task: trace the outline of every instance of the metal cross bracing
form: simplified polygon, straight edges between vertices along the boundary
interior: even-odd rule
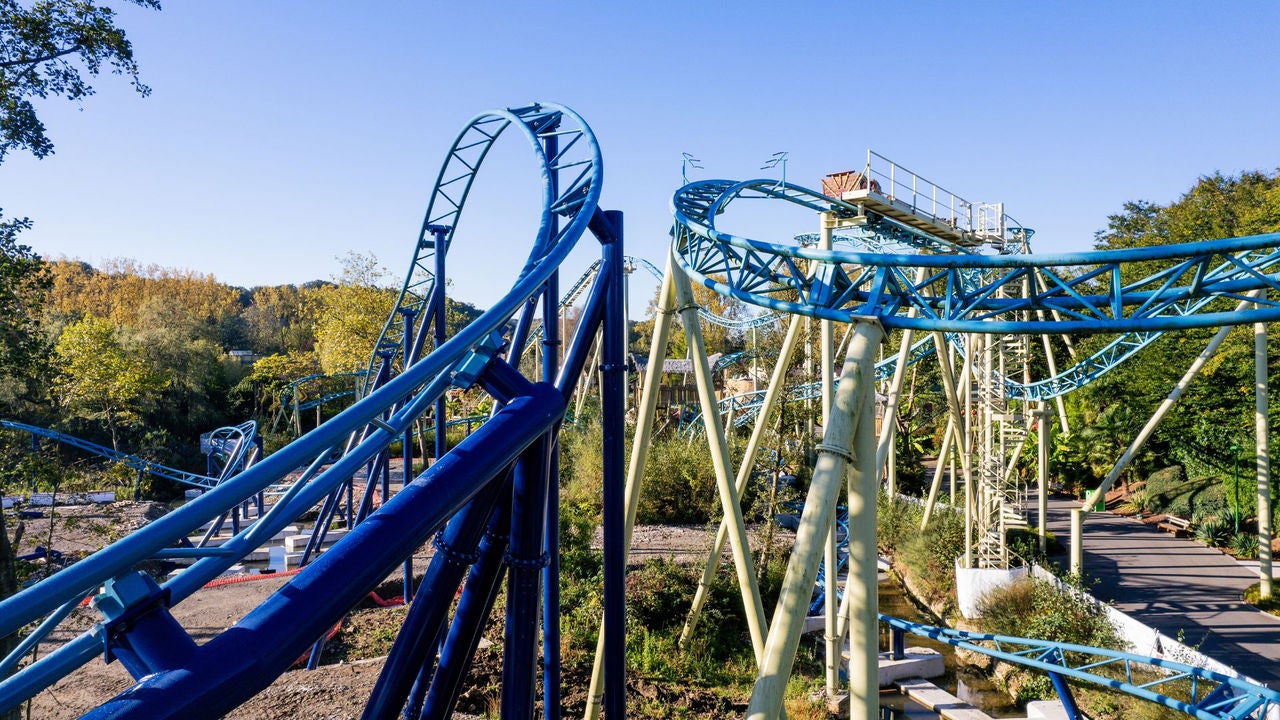
[[[715,229],[715,218],[734,199],[749,197],[781,200],[840,216],[848,205],[795,185],[776,190],[773,180],[738,182],[707,180],[686,185],[672,200],[676,221],[674,245],[680,265],[694,279],[723,294],[767,309],[841,321],[858,316],[877,316],[887,329],[987,333],[1133,333],[1274,321],[1280,317],[1280,302],[1263,300],[1260,308],[1237,313],[1200,302],[1205,299],[1242,300],[1251,289],[1279,289],[1280,233],[1133,249],[1045,255],[889,254],[818,250],[743,238]],[[1121,269],[1126,263],[1162,261],[1170,266],[1138,280],[1121,282]],[[999,297],[998,290],[1007,284],[1021,284],[1025,277],[1032,287],[1029,296]],[[1026,311],[1058,313],[1062,320],[1020,319]],[[821,270],[811,278],[800,263],[816,263]],[[914,319],[904,313],[912,305],[920,313]],[[924,268],[925,278],[917,282],[914,270]],[[973,272],[982,273],[982,282],[972,283]],[[782,299],[784,293],[796,294],[796,299]]]
[[[215,487],[219,481],[219,476],[211,474],[208,475],[190,472],[168,467],[161,464],[107,447],[61,432],[29,424],[6,420],[0,420],[0,427],[25,432],[34,437],[44,437],[121,463],[137,471],[197,488],[208,489]],[[245,451],[250,447],[246,445]]]
[[[722,327],[738,331],[771,326],[777,323],[779,317],[774,313],[768,312],[741,319],[726,317],[713,312],[701,306],[698,310],[698,316],[700,320]],[[580,296],[593,282],[600,265],[600,261],[595,261],[588,267],[564,296],[560,307],[567,307],[576,303]],[[628,255],[625,259],[629,265],[643,269],[656,280],[662,282],[663,272],[647,259]]]
[[[725,418],[733,417],[735,426],[742,427],[755,419],[767,393],[767,388],[728,396],[718,401],[718,413]],[[821,382],[814,382],[787,386],[782,402],[799,402],[821,398]],[[912,344],[908,364],[914,363],[933,354],[934,350],[932,339],[925,339]],[[889,379],[898,361],[895,355],[876,364],[876,380]],[[728,365],[727,358],[732,358],[732,362],[738,362],[742,358],[734,357],[742,352],[720,357],[713,367],[713,372],[721,370]],[[701,420],[702,416],[698,414],[687,424],[688,432],[694,432],[703,427]]]
[[[294,435],[301,435],[301,412],[322,406],[332,401],[346,397],[356,396],[363,386],[363,379],[368,375],[366,370],[329,374],[318,373],[310,374],[292,381],[281,388],[278,394],[278,408],[271,425],[271,431],[275,432],[281,422],[287,417],[294,428]],[[310,389],[306,386],[344,378],[352,378],[356,385],[346,390],[324,392],[314,397],[308,397]]]
[[[1163,335],[1163,330],[1122,333],[1088,357],[1045,378],[1034,380],[1016,376],[1003,376],[1004,393],[1009,398],[1029,401],[1053,399],[1066,394],[1092,381],[1131,357]],[[842,228],[833,233],[834,244],[856,247],[880,254],[898,254],[916,252],[952,254],[973,252],[970,248],[942,240],[886,219],[869,225]],[[1217,298],[1205,297],[1187,304],[1173,305],[1155,313],[1161,315],[1198,313]],[[984,271],[977,268],[961,270],[960,286],[972,293],[984,284]],[[1015,235],[1021,241],[1007,243],[1003,248],[1005,254],[1021,254],[1029,251],[1027,244],[1029,230]],[[817,233],[795,235],[796,242],[802,246],[811,247],[817,244]],[[964,346],[959,333],[945,333],[952,346],[964,354]],[[890,358],[885,366],[886,373],[892,371],[894,359]]]
[[[923,230],[903,230],[898,218],[876,217],[865,208],[800,187],[764,180],[708,180],[687,184],[674,195],[672,257],[691,281],[760,308],[850,324],[861,344],[851,346],[834,400],[846,410],[832,414],[824,435],[778,607],[765,644],[761,670],[747,714],[753,720],[777,713],[804,619],[791,610],[810,597],[846,468],[854,473],[849,482],[851,571],[839,617],[849,617],[850,655],[869,667],[875,663],[875,630],[863,627],[868,602],[874,603],[874,503],[886,437],[867,437],[873,414],[867,383],[875,379],[873,348],[889,329],[930,332],[939,345],[946,334],[965,370],[956,381],[951,369],[942,373],[958,433],[974,433],[964,447],[982,457],[966,506],[976,525],[978,565],[1000,567],[1008,563],[1003,531],[1017,522],[1009,458],[1025,440],[1031,413],[1027,401],[1049,398],[1095,378],[1166,330],[1274,321],[1280,314],[1280,303],[1265,298],[1265,290],[1280,289],[1280,234],[1118,251],[1048,255],[1029,255],[1027,229],[1004,225],[998,255],[983,255],[924,241],[900,242]],[[716,222],[738,198],[795,204],[822,214],[824,238],[818,247],[751,239],[720,230]],[[1060,373],[1049,356],[1051,378],[1033,382],[1029,371],[1030,347],[1025,335],[1118,334],[1105,350]],[[892,240],[864,242],[854,251],[832,248],[831,231],[858,224],[863,235],[887,232]],[[861,713],[874,707],[874,687],[851,678],[850,693]],[[846,636],[828,612],[827,642]],[[976,424],[969,421],[969,398],[977,400]],[[1243,302],[1254,291],[1264,292],[1255,306]],[[899,362],[905,365],[909,342],[904,338]],[[1138,268],[1160,268],[1133,280]],[[963,415],[953,402],[962,396],[966,405]]]
[[[1280,692],[1235,677],[1168,659],[1138,655],[1114,650],[1041,640],[973,632],[930,626],[881,615],[880,620],[888,625],[894,635],[893,647],[901,648],[901,633],[909,633],[933,639],[960,648],[1048,674],[1064,700],[1070,718],[1079,716],[1065,679],[1091,684],[1137,697],[1202,720],[1242,720],[1246,718],[1269,718],[1280,705]]]
[[[0,682],[0,708],[11,708],[102,652],[125,663],[136,685],[88,715],[97,718],[218,718],[271,682],[365,593],[401,565],[435,532],[437,549],[365,712],[366,717],[389,717],[405,705],[415,717],[448,717],[505,575],[507,599],[503,717],[534,717],[540,584],[548,589],[543,663],[547,717],[559,715],[557,607],[549,595],[557,583],[553,504],[555,435],[597,329],[604,327],[604,463],[606,704],[612,717],[623,717],[624,652],[621,482],[623,429],[622,216],[597,208],[602,178],[599,148],[582,118],[563,106],[543,105],[485,113],[472,120],[451,151],[445,169],[461,162],[474,174],[485,153],[475,150],[508,129],[527,140],[543,168],[545,203],[529,260],[509,291],[478,319],[397,374],[382,373],[381,385],[327,422],[172,513],[0,604],[0,636],[39,621],[44,635],[90,595],[106,620]],[[401,438],[450,387],[483,387],[498,408],[490,419],[372,514],[378,521],[362,523],[237,625],[197,648],[168,611],[299,515],[310,510]],[[521,377],[504,348],[520,345],[539,300],[555,312],[557,269],[588,228],[599,240],[605,264],[572,342],[535,383]],[[160,586],[131,569],[144,559],[173,553],[166,548],[203,523],[292,474],[304,470],[263,517],[219,547],[181,550],[197,562]],[[454,209],[429,213],[427,222],[458,222],[466,192],[441,190],[471,183],[442,172],[435,197]],[[16,667],[29,645],[0,661],[4,670]],[[544,331],[549,348],[556,345],[554,321]],[[462,238],[453,224],[447,235]]]

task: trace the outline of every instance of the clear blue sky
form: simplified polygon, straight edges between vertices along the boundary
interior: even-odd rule
[[[1280,4],[1265,2],[670,2],[368,2],[223,0],[215,3],[168,0],[162,12],[118,8],[152,95],[140,99],[120,77],[98,78],[98,94],[78,106],[53,98],[39,105],[57,153],[41,162],[17,153],[0,166],[0,205],[7,216],[30,216],[37,225],[22,239],[47,257],[69,256],[95,263],[112,256],[206,272],[245,287],[332,277],[346,251],[373,252],[397,279],[404,273],[442,155],[465,120],[483,109],[546,100],[573,106],[592,125],[602,145],[606,170],[603,205],[626,211],[628,252],[659,261],[665,248],[669,198],[680,182],[680,153],[691,152],[707,166],[692,177],[754,178],[771,152],[789,151],[788,180],[816,188],[824,173],[861,166],[868,146],[969,199],[1005,202],[1008,213],[1037,231],[1038,250],[1087,250],[1097,229],[1128,200],[1171,201],[1203,174],[1280,168]],[[449,271],[459,297],[486,306],[507,286],[529,244],[532,171],[520,164],[524,150],[513,143],[508,171],[485,178],[488,205],[475,210],[486,239],[466,239]],[[580,256],[566,274],[574,276],[590,259]]]

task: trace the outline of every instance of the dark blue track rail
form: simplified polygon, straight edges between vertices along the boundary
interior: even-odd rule
[[[603,329],[607,347],[602,357],[605,471],[607,704],[612,716],[623,717],[622,485],[623,479],[622,216],[598,209],[603,171],[598,145],[583,120],[564,106],[542,104],[479,114],[459,134],[438,177],[404,293],[377,353],[370,393],[324,424],[169,515],[0,604],[0,634],[11,634],[34,622],[53,627],[89,595],[105,621],[0,682],[0,708],[14,707],[106,649],[108,660],[120,659],[138,683],[89,715],[101,718],[214,718],[266,687],[367,591],[403,565],[435,533],[437,549],[366,712],[366,717],[390,717],[404,708],[408,716],[448,717],[497,594],[506,586],[508,600],[504,716],[531,718],[538,703],[534,695],[541,577],[548,589],[559,584],[554,565],[543,567],[556,555],[552,452],[568,398],[588,361],[589,342]],[[379,458],[453,387],[484,389],[497,407],[494,416],[366,518],[243,621],[197,648],[168,611],[298,516],[323,503]],[[422,267],[442,268],[444,249],[466,236],[459,223],[468,188],[494,141],[513,134],[527,142],[543,171],[544,207],[528,259],[508,294],[453,338],[434,333],[430,354],[418,318],[443,306],[433,276],[422,281]],[[559,265],[588,230],[601,242],[602,266],[573,339],[561,353],[556,321],[543,323],[546,364],[539,382],[527,381],[513,366],[536,315],[555,318]],[[302,474],[264,516],[218,548],[169,548],[174,541],[300,469]],[[143,559],[168,556],[196,558],[195,564],[161,586],[130,569]],[[544,648],[547,717],[558,717],[558,643]],[[557,613],[547,612],[543,634],[555,638]],[[456,614],[450,618],[454,597],[465,578]],[[2,661],[11,669],[23,655],[19,652]]]
[[[108,661],[120,660],[136,683],[87,716],[95,718],[216,718],[268,686],[369,590],[408,561],[434,534],[436,550],[366,708],[364,718],[449,718],[497,596],[506,590],[502,717],[532,719],[540,706],[536,691],[541,660],[545,717],[559,718],[556,437],[597,331],[603,335],[602,382],[606,714],[625,718],[623,474],[624,403],[622,215],[598,208],[603,172],[598,144],[582,119],[564,106],[543,104],[480,114],[456,138],[438,177],[404,289],[375,352],[365,397],[285,448],[213,486],[200,498],[0,604],[0,635],[40,624],[27,638],[44,637],[90,595],[104,621],[0,682],[0,708],[12,708],[104,652]],[[840,203],[791,185],[710,181],[691,185],[678,194],[676,250],[683,267],[706,285],[769,309],[839,319],[874,312],[887,326],[958,332],[1145,332],[1222,323],[1217,307],[1194,308],[1202,298],[1237,300],[1256,288],[1280,289],[1275,277],[1277,235],[1147,251],[1036,258],[1025,256],[837,254],[748,241],[715,231],[713,218],[732,198],[767,197],[840,213]],[[356,473],[385,465],[389,448],[429,411],[443,424],[443,394],[452,387],[484,389],[495,401],[493,417],[351,529],[347,535],[233,627],[198,647],[169,610],[316,505],[334,507]],[[471,185],[492,145],[509,132],[525,139],[542,168],[544,207],[525,266],[496,305],[451,338],[443,335],[443,275],[447,247],[467,237],[458,230]],[[1201,719],[1259,717],[1278,700],[1271,690],[1175,663],[1101,650],[927,628],[889,619],[894,628],[971,644],[1051,675],[1104,684]],[[572,340],[562,350],[557,320],[560,264],[587,231],[600,242],[601,265]],[[303,470],[270,510],[218,548],[173,548],[174,542],[298,471]],[[184,556],[197,562],[162,586],[133,569],[141,560]],[[519,356],[540,315],[544,365],[536,382],[518,373]],[[1171,269],[1136,283],[1121,283],[1121,262],[1166,259]],[[997,298],[998,285],[1034,277],[1037,290],[1030,299]],[[1280,318],[1280,306],[1264,301],[1261,308],[1233,316],[1233,323]],[[1193,684],[1186,700],[1152,690],[1173,679]],[[1040,309],[1060,312],[1064,322],[1023,322],[1019,314]],[[16,668],[30,643],[0,661],[0,674]],[[815,260],[822,269],[810,279],[797,260]],[[799,301],[780,300],[780,291],[799,293]],[[927,282],[915,281],[917,267],[927,267]],[[1139,677],[1168,670],[1167,679]],[[898,313],[916,306],[918,319]],[[357,509],[347,494],[349,520]],[[544,645],[538,648],[540,610]]]

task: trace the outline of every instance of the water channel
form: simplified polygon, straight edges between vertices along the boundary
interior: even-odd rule
[[[936,650],[943,655],[946,667],[946,675],[931,679],[932,683],[996,718],[1025,718],[1026,714],[1008,696],[981,673],[958,665],[952,646],[925,637],[908,635],[906,639],[908,647],[922,647]],[[924,623],[935,623],[934,619],[926,615],[907,597],[899,584],[891,579],[883,579],[879,584],[879,607],[882,614]],[[881,696],[882,720],[900,720],[907,717],[903,710],[906,698],[896,693],[883,692]],[[881,635],[881,651],[889,650],[889,632],[882,626]]]

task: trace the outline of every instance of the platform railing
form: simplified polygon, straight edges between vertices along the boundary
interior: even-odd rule
[[[971,231],[973,227],[973,203],[908,169],[869,149],[864,175],[872,180],[872,190],[894,202],[910,209],[913,213],[928,216],[940,223],[962,231]],[[876,184],[880,186],[879,190],[874,189]]]
[[[869,149],[862,176],[870,180],[868,189],[904,209],[961,233],[967,234],[999,248],[1002,253],[1015,253],[1020,251],[1024,229],[1016,220],[1005,214],[1003,203],[981,203],[970,201]]]

